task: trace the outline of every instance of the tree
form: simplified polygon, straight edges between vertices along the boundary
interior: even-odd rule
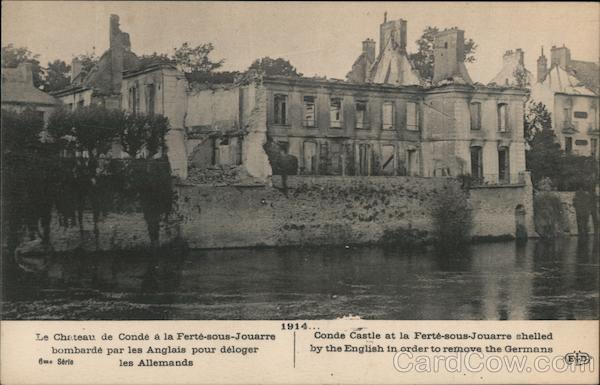
[[[176,48],[172,57],[181,71],[185,73],[204,72],[211,72],[216,69],[221,67],[224,63],[224,59],[214,62],[209,57],[210,53],[213,51],[214,47],[212,43],[204,43],[194,47],[191,46],[189,42],[184,42],[180,48]]]
[[[434,37],[440,30],[436,27],[427,26],[421,36],[416,42],[418,46],[417,52],[409,55],[409,59],[414,67],[419,73],[422,79],[428,82],[431,82],[433,77],[433,66],[434,60],[433,47]],[[477,46],[472,39],[465,39],[464,46],[465,57],[463,61],[469,63],[475,62],[475,53]]]
[[[167,158],[165,137],[169,128],[169,120],[161,115],[128,114],[119,110],[112,110],[99,106],[90,106],[71,111],[59,110],[50,117],[47,129],[58,145],[61,153],[59,169],[63,172],[57,180],[60,198],[57,202],[57,210],[62,218],[61,222],[65,225],[78,221],[83,236],[83,212],[86,207],[91,207],[94,223],[94,232],[97,241],[99,236],[97,224],[101,215],[122,205],[128,206],[135,204],[140,206],[147,224],[152,246],[158,246],[161,219],[171,212],[174,196],[171,181],[171,172]],[[130,157],[125,159],[110,158],[110,149],[117,140]]]
[[[9,44],[1,48],[1,64],[2,68],[15,68],[22,63],[32,63],[33,81],[35,87],[41,87],[44,83],[44,72],[38,59],[40,55],[34,54],[26,47],[16,47],[12,44]]]
[[[459,183],[451,182],[435,193],[430,206],[430,211],[433,229],[432,234],[436,244],[440,250],[449,251],[454,251],[459,249],[465,245],[470,241],[471,237],[470,233],[473,226],[473,219],[472,208],[469,203],[468,198],[468,193],[462,189]]]
[[[76,59],[80,61],[81,65],[81,76],[82,78],[89,74],[92,70],[98,63],[100,59],[96,56],[94,52],[88,53],[77,55]],[[70,80],[73,81],[73,79]]]
[[[531,171],[532,182],[537,186],[539,181],[545,178],[550,178],[554,184],[559,179],[561,166],[561,153],[560,146],[553,131],[548,129],[543,129],[535,134],[532,141],[530,150],[526,152],[527,169]]]
[[[522,66],[518,66],[513,72],[513,76],[515,80],[517,87],[522,88],[526,88],[531,85],[530,84],[528,74],[524,67]]]
[[[152,65],[159,64],[174,64],[174,60],[166,54],[159,54],[155,52],[149,55],[143,55],[139,57],[140,62],[139,63],[140,69],[146,68]]]
[[[526,142],[530,148],[533,144],[533,141],[536,134],[545,130],[552,130],[552,122],[551,115],[546,106],[541,102],[536,103],[536,102],[532,100],[527,103],[524,119],[524,134]]]
[[[46,75],[44,83],[44,92],[50,92],[60,90],[66,88],[70,83],[70,76],[71,66],[66,64],[66,62],[59,60],[54,60],[53,62],[49,62],[46,71]]]
[[[303,75],[297,72],[297,70],[288,60],[281,58],[273,59],[269,57],[264,57],[261,59],[256,59],[248,68],[247,72],[254,71],[258,72],[258,73],[270,76],[281,76],[300,77]]]
[[[24,235],[28,235],[30,240],[34,240],[38,233],[44,245],[49,245],[49,234],[50,216],[54,194],[53,185],[51,181],[56,171],[56,158],[53,153],[51,144],[40,142],[40,133],[43,127],[43,120],[34,110],[28,109],[18,113],[10,110],[3,110],[1,115],[2,119],[2,171],[3,225],[3,229],[10,256],[14,252]]]

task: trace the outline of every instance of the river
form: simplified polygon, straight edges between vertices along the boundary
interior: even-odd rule
[[[566,238],[550,243],[532,240],[523,245],[512,242],[476,244],[457,255],[441,255],[431,250],[409,252],[391,248],[375,247],[344,247],[196,250],[170,255],[163,253],[153,257],[139,253],[76,253],[54,257],[36,274],[10,276],[4,286],[3,319],[290,319],[332,319],[351,316],[366,319],[430,320],[445,319],[491,320],[518,319],[597,319],[599,315],[599,265],[598,246],[591,241]]]

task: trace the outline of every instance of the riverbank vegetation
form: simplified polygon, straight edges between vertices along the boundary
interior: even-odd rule
[[[473,221],[472,210],[468,200],[467,192],[457,183],[448,183],[441,189],[437,191],[432,201],[431,210],[431,214],[433,229],[433,237],[435,245],[446,250],[453,250],[462,248],[471,241],[471,230],[473,226]]]
[[[98,221],[110,211],[141,210],[147,223],[149,237],[153,246],[158,245],[160,222],[167,217],[172,210],[175,199],[165,140],[169,127],[168,119],[160,115],[129,114],[118,110],[109,110],[100,106],[89,106],[72,111],[60,110],[51,116],[46,127],[34,110],[26,110],[22,112],[2,111],[2,122],[3,146],[2,161],[4,207],[6,215],[3,224],[7,238],[6,243],[11,255],[23,240],[31,242],[37,239],[43,250],[50,247],[50,219],[53,211],[57,212],[59,225],[66,227],[79,226],[82,238],[84,234],[83,211],[90,210],[93,215],[94,236],[98,243]]]
[[[532,181],[536,190],[534,198],[534,221],[537,231],[541,237],[557,237],[563,234],[562,230],[565,226],[565,215],[559,196],[551,191],[574,191],[575,195],[573,200],[578,226],[578,235],[587,237],[589,217],[593,219],[595,233],[598,234],[598,197],[595,191],[598,185],[599,168],[597,159],[592,156],[582,156],[562,149],[557,137],[552,129],[552,120],[551,115],[543,103],[530,102],[527,107],[524,123],[525,131],[525,137],[528,147],[526,154],[527,169],[531,172]]]

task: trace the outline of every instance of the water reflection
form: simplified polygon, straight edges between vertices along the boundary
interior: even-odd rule
[[[599,260],[597,242],[569,238],[553,242],[532,241],[522,244],[511,242],[474,245],[457,255],[441,255],[432,251],[403,251],[376,247],[248,249],[172,252],[164,251],[152,256],[139,254],[76,254],[54,258],[44,272],[10,283],[3,307],[3,318],[48,319],[327,319],[351,315],[375,319],[598,319]]]

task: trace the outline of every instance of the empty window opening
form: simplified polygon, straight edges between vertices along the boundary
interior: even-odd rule
[[[304,96],[303,101],[303,125],[306,127],[315,127],[316,125],[315,96]]]
[[[477,102],[470,103],[470,105],[471,130],[480,130],[481,128],[481,103]]]
[[[330,102],[330,127],[335,128],[340,128],[342,121],[342,98],[332,98]]]
[[[385,129],[393,129],[394,125],[394,106],[393,102],[385,102],[383,103],[382,112],[382,128]]]
[[[497,110],[498,118],[498,131],[502,132],[506,132],[508,130],[507,125],[508,121],[508,117],[507,115],[508,111],[507,104],[503,103],[499,104],[498,104]]]
[[[356,103],[356,128],[362,129],[363,128],[368,128],[367,113],[367,102],[363,101],[359,101],[357,102]]]
[[[418,118],[418,112],[417,103],[412,102],[408,102],[407,104],[406,113],[407,113],[406,118],[406,126],[408,130],[418,130],[419,119]]]
[[[510,171],[509,156],[509,152],[508,148],[502,148],[498,150],[498,177],[500,183],[510,183]]]
[[[474,179],[478,180],[482,180],[483,178],[482,150],[481,147],[471,147],[471,175]]]
[[[276,124],[287,125],[287,95],[281,94],[276,94],[274,97],[274,123]]]

